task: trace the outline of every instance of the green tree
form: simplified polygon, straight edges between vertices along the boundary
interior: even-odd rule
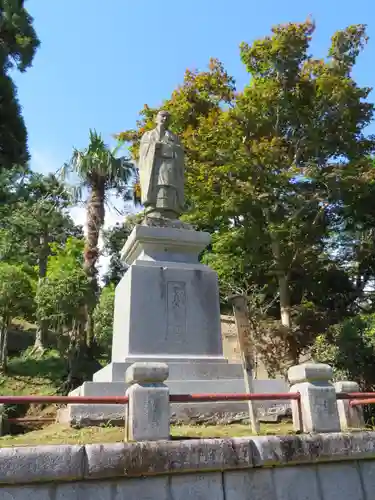
[[[107,285],[112,284],[117,285],[127,270],[127,266],[121,259],[121,251],[126,241],[135,225],[140,222],[140,215],[128,216],[122,224],[117,224],[113,227],[107,230],[103,231],[104,251],[104,255],[109,256],[110,258],[109,267],[107,272],[103,278],[105,284]]]
[[[125,199],[129,198],[129,183],[133,170],[132,164],[124,158],[116,158],[117,149],[111,150],[104,142],[101,136],[94,131],[90,131],[88,147],[82,151],[75,149],[69,162],[64,167],[62,177],[66,178],[73,173],[78,177],[79,183],[76,189],[77,199],[85,200],[87,217],[87,233],[84,254],[84,270],[91,284],[90,291],[86,304],[87,326],[87,337],[89,346],[93,339],[93,328],[92,315],[96,302],[98,294],[97,269],[96,265],[99,257],[98,243],[100,232],[104,224],[106,199],[111,191],[123,196]]]
[[[3,70],[7,70],[15,68],[22,72],[31,66],[37,49],[41,45],[33,26],[33,19],[24,6],[24,0],[0,0],[0,37],[1,43],[0,56]]]
[[[332,205],[336,206],[332,214],[332,250],[338,263],[347,273],[353,285],[352,295],[353,313],[375,312],[375,297],[373,284],[375,279],[375,249],[373,243],[374,239],[375,213],[374,205],[372,201],[375,195],[375,177],[374,160],[371,156],[361,158],[351,163],[342,171],[337,184],[337,189],[332,192]]]
[[[49,257],[46,276],[39,284],[36,297],[37,307],[37,314],[40,320],[45,320],[52,329],[61,334],[65,331],[71,332],[72,342],[78,341],[84,345],[83,318],[84,298],[88,288],[88,279],[82,268],[83,260],[82,253],[85,241],[74,237],[69,237],[63,246],[56,243],[51,243],[51,253]]]
[[[27,145],[27,130],[21,112],[21,107],[18,101],[17,92],[15,85],[10,77],[0,73],[0,113],[2,118],[0,122],[0,169],[11,169],[16,164],[24,165],[29,160],[29,155]]]
[[[4,229],[0,237],[3,259],[9,262],[23,263],[28,266],[36,268],[37,277],[40,283],[46,276],[48,260],[51,250],[50,243],[56,242],[62,245],[70,234],[79,235],[80,229],[75,226],[68,212],[70,197],[64,185],[52,174],[45,176],[39,174],[31,173],[24,182],[23,189],[23,195],[18,202],[14,203],[10,214],[2,223]],[[38,322],[35,344],[35,349],[44,349],[47,333],[47,328],[46,324]]]
[[[112,343],[113,329],[114,302],[115,298],[115,288],[114,284],[110,284],[104,287],[101,292],[100,298],[96,306],[93,314],[94,318],[95,332],[95,339],[102,353],[109,359],[110,359]]]
[[[328,253],[333,195],[344,168],[370,153],[374,146],[373,138],[365,136],[365,129],[372,119],[374,108],[367,100],[370,89],[358,86],[352,75],[353,66],[367,39],[364,25],[351,26],[334,34],[326,59],[317,59],[311,56],[308,48],[315,29],[314,22],[309,21],[273,27],[271,35],[250,44],[242,43],[239,54],[249,74],[250,82],[242,91],[236,92],[233,80],[217,60],[212,60],[207,72],[187,72],[183,83],[163,105],[172,114],[174,131],[181,135],[186,151],[186,189],[189,213],[186,217],[200,228],[214,232],[214,240],[208,260],[219,272],[221,283],[229,291],[233,288],[247,289],[255,284],[262,293],[275,306],[268,309],[268,315],[280,323],[279,334],[286,345],[291,364],[298,362],[300,353],[312,340],[311,320],[322,311],[317,296],[311,297],[311,289],[315,275],[331,272],[337,264]],[[137,130],[120,134],[118,139],[131,142],[133,154],[136,158],[140,135],[152,126],[152,119],[157,110],[146,106]]]
[[[34,292],[32,286],[29,276],[17,267],[0,261],[0,320],[1,324],[0,331],[0,366],[1,370],[6,371],[7,367],[7,358],[8,330],[13,318],[29,314],[32,308]]]
[[[25,164],[29,158],[27,147],[27,132],[21,112],[21,108],[18,102],[16,88],[9,74],[9,69],[17,69],[22,72],[31,66],[36,51],[40,43],[33,27],[33,19],[25,8],[23,0],[0,0],[0,113],[2,118],[0,122],[0,168],[10,169],[16,164]]]
[[[52,254],[48,259],[47,276],[38,286],[36,297],[38,320],[47,324],[57,334],[59,349],[67,364],[67,378],[63,382],[59,390],[65,394],[92,377],[93,373],[100,368],[99,364],[93,360],[87,351],[85,326],[86,322],[86,312],[85,308],[87,296],[90,286],[88,278],[82,267],[83,261],[83,255],[84,241],[74,237],[69,237],[64,246],[52,244]]]
[[[324,333],[318,336],[314,343],[312,353],[316,361],[330,364],[334,370],[334,375],[336,380],[352,380],[358,382],[362,390],[367,391],[374,391],[375,383],[375,314],[362,314],[345,320],[341,323],[331,327]]]

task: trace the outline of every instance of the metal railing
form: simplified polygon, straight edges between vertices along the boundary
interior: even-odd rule
[[[361,392],[363,393],[357,392],[359,393],[337,393],[337,400],[349,400],[349,406],[353,408],[356,407],[375,403],[375,392]]]
[[[170,403],[197,402],[217,402],[226,401],[230,402],[241,401],[262,401],[285,400],[300,400],[300,393],[270,393],[266,394],[262,393],[227,393],[223,393],[221,394],[192,394],[174,395],[170,395]]]
[[[300,400],[300,393],[285,393],[228,393],[206,394],[174,394],[170,395],[169,399],[171,403],[178,403],[219,402],[261,401],[277,401]],[[128,396],[107,396],[99,397],[77,396],[0,396],[0,404],[10,404],[14,405],[21,404],[115,404],[126,405],[129,401]],[[375,404],[375,392],[356,393],[336,393],[337,400],[348,400],[351,407],[369,404]],[[12,423],[44,423],[56,421],[51,417],[47,418],[31,417],[20,417],[7,420]]]
[[[336,396],[338,400],[351,400],[355,399],[362,400],[369,398],[375,398],[375,392],[361,392],[349,393],[345,393],[341,392],[343,393],[337,393]]]
[[[300,393],[285,393],[229,393],[207,394],[174,394],[169,397],[171,403],[181,403],[190,402],[194,403],[201,402],[216,402],[263,401],[275,401],[300,400]],[[113,404],[119,404],[123,405],[128,403],[129,399],[127,396],[118,396],[114,397],[110,396],[97,397],[77,396],[0,396],[0,404],[10,404],[14,405],[21,404]],[[17,418],[9,418],[7,422],[14,423],[50,423],[55,421],[55,418],[22,417]]]

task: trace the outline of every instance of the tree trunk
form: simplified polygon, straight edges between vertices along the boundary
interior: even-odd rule
[[[279,272],[277,277],[278,279],[279,292],[280,302],[280,310],[281,324],[285,327],[289,329],[291,328],[290,303],[290,294],[289,287],[288,278],[285,273]]]
[[[0,369],[2,369],[2,356],[4,341],[6,326],[4,316],[1,321],[0,336]]]
[[[290,297],[289,278],[289,274],[284,265],[282,259],[280,244],[277,234],[271,232],[272,250],[273,256],[275,260],[276,270],[276,274],[278,282],[280,306],[280,317],[282,326],[285,328],[285,335],[284,339],[288,349],[288,357],[292,365],[295,365],[299,363],[299,348],[298,339],[294,336],[292,331],[291,308]]]
[[[276,270],[276,274],[278,281],[280,304],[280,310],[281,324],[287,328],[291,328],[290,303],[290,293],[288,279],[288,274],[283,265],[281,257],[280,241],[275,234],[271,234],[272,246],[272,250],[273,256],[275,260]]]
[[[2,321],[0,333],[0,367],[1,371],[6,372],[7,370],[7,365],[8,343],[8,330],[10,322],[10,320],[5,314],[2,319]]]
[[[40,236],[40,246],[38,262],[38,286],[40,286],[42,281],[44,280],[47,274],[47,270],[48,258],[50,252],[49,247],[48,232],[44,231]],[[34,350],[38,350],[42,351],[46,348],[46,344],[48,333],[48,322],[44,320],[38,320],[37,324],[37,328],[34,346]]]
[[[87,345],[91,347],[94,337],[94,332],[93,313],[97,300],[98,289],[97,272],[96,266],[99,256],[98,242],[101,229],[104,223],[105,211],[104,205],[105,199],[105,183],[100,179],[92,184],[91,189],[91,193],[87,205],[87,235],[84,256],[84,269],[90,282],[90,291],[87,298],[86,307],[86,333]]]
[[[82,384],[86,380],[92,380],[93,374],[97,372],[101,367],[99,362],[93,357],[90,349],[87,349],[85,338],[85,324],[78,321],[72,325],[72,328],[69,334],[69,340],[70,340],[66,358],[67,364],[67,377],[59,388],[59,392],[66,395],[71,391]]]

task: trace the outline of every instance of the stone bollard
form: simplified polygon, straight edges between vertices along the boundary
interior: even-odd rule
[[[169,389],[163,382],[168,378],[169,372],[168,364],[153,362],[136,362],[126,370],[126,382],[131,386],[127,389],[126,394],[129,398],[129,402],[127,406],[125,418],[125,439],[128,441],[161,440],[170,439],[170,418]]]
[[[362,428],[362,430],[365,426],[363,410],[362,406],[351,407],[348,400],[342,400],[338,399],[337,402],[340,423],[341,427],[341,431],[346,431],[349,429]],[[350,393],[359,392],[359,386],[356,382],[350,381],[341,381],[335,383],[334,386],[337,394],[341,392]]]
[[[336,397],[336,391],[334,387],[330,382],[332,375],[332,370],[330,366],[326,364],[314,363],[304,363],[304,364],[293,366],[288,371],[288,379],[291,384],[290,392],[300,392],[300,401],[292,400],[292,408],[294,429],[297,431],[308,432],[336,432],[340,431],[340,425]]]

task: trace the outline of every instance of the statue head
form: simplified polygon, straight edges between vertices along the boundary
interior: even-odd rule
[[[168,111],[162,110],[160,111],[159,111],[156,117],[156,124],[166,129],[168,127],[170,120],[170,115]]]

